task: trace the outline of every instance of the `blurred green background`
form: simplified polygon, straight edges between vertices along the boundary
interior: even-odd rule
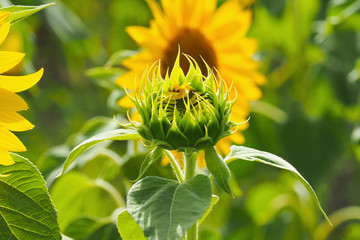
[[[360,239],[360,0],[257,0],[251,7],[254,12],[253,25],[248,35],[259,40],[259,51],[254,57],[262,63],[261,71],[269,80],[262,88],[264,98],[251,104],[252,110],[249,128],[244,132],[246,140],[244,145],[273,153],[281,156],[295,166],[314,188],[322,204],[334,223],[333,230],[327,225],[303,188],[291,175],[256,163],[233,162],[229,165],[233,175],[232,183],[238,197],[232,199],[218,191],[221,199],[205,222],[201,226],[200,239],[277,239]],[[17,134],[28,148],[27,152],[20,154],[32,160],[43,174],[58,212],[60,226],[64,234],[74,239],[121,239],[114,224],[116,214],[124,208],[127,191],[131,185],[129,179],[135,179],[146,149],[134,142],[110,142],[101,144],[82,156],[72,170],[60,178],[56,177],[69,151],[81,141],[99,132],[119,127],[112,118],[115,114],[118,120],[125,121],[126,110],[118,107],[115,101],[125,93],[114,84],[114,80],[125,71],[119,62],[139,49],[123,29],[127,26],[136,25],[148,26],[152,15],[144,0],[63,0],[26,20],[12,26],[11,34],[2,48],[25,52],[26,58],[13,74],[30,73],[42,67],[46,68],[44,76],[37,86],[21,94],[28,102],[31,109],[23,113],[36,126],[35,130]],[[171,168],[156,164],[147,174],[173,178]],[[0,6],[15,4],[40,5],[51,1],[22,0],[0,0]]]

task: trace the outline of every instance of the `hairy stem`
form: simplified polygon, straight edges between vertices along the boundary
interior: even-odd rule
[[[184,175],[181,168],[176,160],[170,151],[166,150],[164,152],[167,157],[169,160],[171,165],[174,170],[176,176],[179,181],[179,182],[183,183],[185,181],[184,176]]]
[[[185,181],[188,180],[192,179],[196,174],[196,166],[197,154],[191,153],[190,153],[187,151],[185,151]],[[198,238],[198,223],[195,223],[188,231],[186,235],[186,240],[197,240]]]

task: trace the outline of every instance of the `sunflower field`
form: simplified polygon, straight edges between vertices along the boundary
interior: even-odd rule
[[[0,0],[0,240],[243,240],[360,240],[360,0],[52,0]]]

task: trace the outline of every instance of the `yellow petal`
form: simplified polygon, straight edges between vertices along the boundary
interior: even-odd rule
[[[126,30],[128,33],[141,47],[150,51],[154,54],[160,56],[161,56],[163,50],[166,46],[166,42],[157,33],[151,29],[145,27],[139,26],[130,26],[132,27],[127,27]]]
[[[262,97],[262,93],[258,86],[257,87],[252,78],[246,75],[242,75],[241,72],[237,71],[236,69],[226,68],[225,67],[220,70],[219,68],[219,70],[221,73],[227,84],[229,85],[233,84],[233,87],[235,87],[238,94],[238,96],[242,96],[246,98],[248,100],[257,100]]]
[[[258,42],[256,39],[246,38],[242,37],[244,36],[234,36],[237,34],[235,34],[231,37],[224,39],[220,40],[222,41],[212,40],[214,48],[215,48],[218,53],[219,51],[218,57],[222,57],[224,58],[226,57],[222,55],[233,55],[240,54],[244,57],[242,58],[248,58],[246,59],[252,58],[256,51],[258,46]]]
[[[24,53],[12,52],[4,51],[0,51],[0,64],[1,62],[0,69],[0,74],[5,72],[11,69],[21,62],[25,55]],[[1,82],[0,81],[0,86],[2,86]]]
[[[159,59],[160,58],[158,58],[148,51],[142,51],[132,56],[127,58],[121,62],[122,65],[130,69],[134,70],[135,69],[140,71],[140,77],[145,70],[145,69],[150,66]]]
[[[191,0],[181,0],[181,4],[180,2],[182,8],[181,12],[183,13],[182,19],[183,23],[183,27],[190,28],[194,28],[201,29],[203,26],[208,24],[211,19],[213,13],[216,8],[216,1],[214,0],[199,0],[195,1]]]
[[[124,108],[134,108],[135,106],[133,102],[131,101],[130,97],[126,95],[117,102],[118,105]],[[132,117],[131,119],[133,120]]]
[[[185,157],[183,153],[184,152],[180,152],[178,151],[175,150],[171,151],[171,153],[174,157],[175,159],[178,163],[181,168],[184,168],[184,163]],[[166,155],[167,154],[164,154],[162,159],[161,164],[163,166],[167,166],[170,162],[170,161]]]
[[[251,24],[252,17],[252,13],[248,10],[244,11],[240,5],[237,0],[229,0],[223,4],[215,13],[213,17],[211,22],[206,26],[205,25],[204,31],[210,33],[206,35],[212,38],[213,41],[221,41],[236,34],[240,36],[245,36]]]
[[[182,10],[181,6],[181,2],[177,1],[169,0],[162,0],[161,3],[168,22],[173,28],[181,28],[182,24],[182,12],[179,12]]]
[[[243,135],[240,131],[238,131],[233,134],[227,137],[230,142],[234,143],[240,145],[238,144],[243,144],[245,141],[245,139]]]
[[[0,163],[1,165],[5,165],[6,166],[11,165],[15,163],[11,157],[11,156],[8,151],[4,150],[5,149],[0,149]]]
[[[166,19],[159,5],[156,1],[152,0],[146,0],[148,5],[150,8],[155,19],[155,21],[151,21],[151,28],[158,32],[159,34],[160,35],[169,40],[170,39],[173,37],[173,29],[171,29],[169,21]]]
[[[228,137],[226,137],[222,139],[215,145],[217,146],[215,146],[218,151],[219,152],[223,155],[225,155],[229,154],[230,150],[231,142],[229,141]]]
[[[219,51],[218,57],[218,61],[220,65],[219,68],[226,68],[224,67],[232,68],[236,68],[246,70],[256,71],[256,69],[260,66],[259,62],[258,62],[254,60],[250,57],[246,56],[242,53],[236,50],[231,52]]]
[[[4,23],[7,19],[12,13],[7,11],[0,11],[0,25],[4,24]]]
[[[203,169],[206,165],[204,153],[204,151],[202,151],[199,155],[197,161],[197,167],[200,167],[198,168]]]
[[[257,69],[259,65],[258,62],[246,57],[245,58],[239,54],[235,54],[233,55],[238,55],[238,57],[229,55],[228,54],[224,54],[219,62],[221,62],[221,65],[219,65],[219,69],[221,69],[224,71],[228,71],[234,73],[232,74],[237,73],[231,78],[235,81],[247,81],[255,83],[258,85],[262,85],[266,83],[266,79],[265,76],[258,72]],[[224,57],[226,56],[230,57],[228,58]],[[227,75],[229,75],[228,72]],[[224,79],[227,80],[229,79]]]
[[[144,73],[141,71],[129,71],[127,72],[115,80],[115,83],[121,87],[128,90],[135,90],[139,89],[141,81],[141,75]]]
[[[0,111],[11,112],[20,111],[28,109],[28,106],[24,100],[19,96],[14,93],[11,92],[1,88],[2,87],[0,84]]]
[[[40,69],[40,70],[32,74],[31,74],[24,76],[0,76],[0,87],[9,91],[14,92],[20,92],[28,89],[36,84],[41,78],[43,74],[43,69]]]
[[[230,148],[233,143],[237,144],[241,144],[245,142],[245,138],[244,137],[240,131],[237,132],[231,135],[220,140],[216,146],[216,149],[220,152],[225,155],[228,155],[230,152]]]
[[[10,22],[7,22],[2,25],[0,25],[0,46],[3,43],[7,36],[9,32],[10,28]]]
[[[25,147],[19,139],[12,133],[8,130],[3,127],[0,126],[0,149],[4,149],[5,150],[19,152],[26,151],[26,149]]]
[[[2,126],[7,129],[11,131],[24,131],[32,129],[34,126],[27,120],[19,114],[15,112],[0,112],[0,126]]]
[[[131,120],[134,121],[141,122],[141,118],[138,112],[139,111],[134,111],[131,117]]]

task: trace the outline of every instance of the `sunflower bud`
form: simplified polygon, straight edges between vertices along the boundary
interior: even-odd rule
[[[168,71],[163,79],[160,68],[160,62],[154,65],[144,73],[141,82],[140,93],[131,98],[136,107],[141,119],[141,123],[133,122],[127,126],[135,129],[142,137],[150,142],[150,145],[159,146],[169,150],[174,150],[183,151],[186,149],[201,150],[207,147],[213,146],[222,138],[231,134],[231,128],[236,125],[230,121],[231,108],[236,100],[229,100],[229,93],[230,91],[222,80],[217,80],[216,76],[206,63],[207,71],[207,76],[202,75],[200,68],[194,59],[185,54],[190,66],[186,76],[180,66],[180,54],[179,52],[170,76]]]

